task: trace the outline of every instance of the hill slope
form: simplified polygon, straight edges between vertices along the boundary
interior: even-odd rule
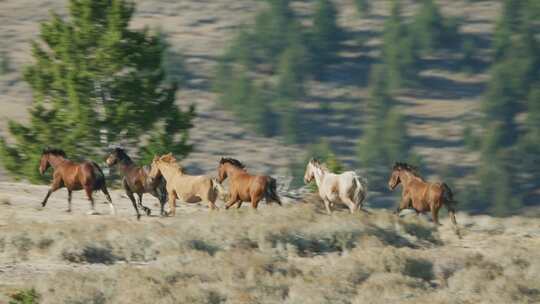
[[[180,206],[175,218],[144,217],[137,222],[129,201],[116,191],[111,194],[120,214],[110,217],[107,205],[97,204],[104,215],[91,216],[83,214],[88,210],[88,203],[78,191],[74,196],[73,213],[66,213],[66,192],[59,191],[53,195],[46,208],[37,208],[47,187],[19,184],[0,183],[0,228],[0,302],[7,302],[8,296],[22,289],[35,288],[41,296],[41,303],[87,302],[92,303],[400,303],[534,303],[540,301],[540,225],[537,219],[521,217],[498,219],[487,216],[468,216],[459,212],[457,217],[463,237],[459,240],[450,227],[450,222],[444,216],[443,226],[435,227],[423,217],[408,215],[398,218],[386,211],[374,211],[369,215],[337,211],[331,216],[325,215],[319,205],[312,202],[290,201],[283,207],[262,204],[257,212],[248,209],[208,212],[206,206]],[[156,212],[155,200],[147,198],[144,202]],[[98,195],[98,203],[104,198]]]
[[[178,93],[178,105],[183,106],[194,103],[200,113],[190,138],[196,149],[185,162],[188,168],[194,172],[214,171],[218,156],[229,155],[240,158],[256,171],[285,174],[291,162],[303,157],[303,153],[297,146],[284,147],[278,139],[261,138],[237,122],[229,112],[223,110],[216,102],[217,98],[209,89],[216,60],[240,27],[251,22],[255,13],[264,5],[259,2],[243,0],[197,1],[139,0],[133,27],[159,28],[166,33],[173,49],[184,54],[187,67],[191,74],[188,86]],[[376,1],[369,17],[360,18],[357,14],[352,0],[335,0],[340,16],[339,21],[351,38],[341,54],[342,60],[330,68],[323,81],[311,81],[308,86],[308,96],[300,102],[304,114],[301,123],[307,135],[307,144],[316,142],[322,137],[329,139],[339,157],[352,167],[356,159],[355,145],[362,132],[361,124],[364,102],[368,95],[366,83],[370,65],[377,60],[380,33],[384,19],[388,14],[388,1]],[[483,71],[469,76],[456,71],[454,56],[448,54],[428,59],[422,78],[425,89],[405,91],[399,98],[408,117],[409,130],[413,135],[417,152],[423,156],[431,173],[439,172],[451,164],[459,163],[458,170],[474,165],[477,156],[466,151],[462,146],[461,133],[464,121],[476,110],[487,78]],[[10,60],[11,72],[0,77],[0,131],[4,134],[8,119],[23,120],[27,118],[26,109],[30,103],[31,95],[28,87],[21,79],[20,72],[29,59],[30,40],[36,38],[40,22],[47,19],[49,10],[65,13],[65,0],[41,1],[39,5],[29,0],[9,0],[0,2],[0,22],[4,25],[0,30],[0,50],[5,52]],[[488,45],[494,22],[500,8],[498,1],[439,1],[445,14],[464,18],[463,31]],[[311,2],[295,2],[295,9],[302,16],[312,14]],[[417,6],[413,1],[405,1],[406,14],[411,14]],[[329,111],[321,111],[322,104],[328,104]],[[478,52],[485,58],[485,48]]]

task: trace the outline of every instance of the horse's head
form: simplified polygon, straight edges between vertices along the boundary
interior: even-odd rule
[[[221,158],[221,159],[218,166],[218,176],[217,181],[221,184],[227,177],[226,163],[227,163],[224,158]]]
[[[396,163],[393,167],[392,172],[390,178],[388,182],[388,187],[389,185],[390,190],[394,190],[401,182],[401,172],[402,168],[400,164],[398,163]]]
[[[307,184],[311,182],[314,178],[314,168],[318,162],[316,159],[312,158],[307,164],[304,176],[304,180],[305,184]]]
[[[107,158],[106,161],[107,165],[110,167],[111,167],[117,164],[119,160],[119,156],[118,151],[119,148],[115,148],[110,154]]]
[[[40,174],[43,175],[50,166],[49,161],[49,154],[44,151],[41,156],[40,162],[39,169]]]
[[[161,172],[159,168],[160,157],[156,155],[155,155],[151,164],[151,166],[148,176],[151,180],[154,180],[160,177],[161,176]]]
[[[49,148],[45,148],[42,152],[39,169],[40,174],[43,175],[50,166],[51,166],[55,167],[57,163],[62,161],[66,158],[66,154],[63,150],[59,149]]]

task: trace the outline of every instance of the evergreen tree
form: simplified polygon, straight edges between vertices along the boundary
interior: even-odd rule
[[[355,0],[356,7],[358,12],[359,12],[360,16],[365,16],[369,15],[371,9],[371,5],[370,0]]]
[[[457,21],[454,19],[445,18],[441,13],[435,1],[436,0],[423,0],[420,10],[414,18],[414,22],[413,27],[419,47],[426,52],[430,53],[440,48],[449,48],[459,46],[459,38],[457,26]]]
[[[491,70],[491,77],[482,107],[486,129],[480,141],[481,163],[477,170],[480,191],[478,197],[474,198],[476,207],[481,206],[480,210],[493,212],[499,215],[503,215],[522,205],[535,188],[539,186],[537,165],[539,146],[537,139],[538,102],[540,94],[535,88],[535,84],[540,80],[540,58],[536,33],[535,20],[531,18],[530,8],[531,2],[524,1],[506,0],[500,18],[497,23],[494,46],[495,62]],[[518,125],[518,116],[526,112],[526,121],[523,128]]]
[[[416,84],[418,76],[418,70],[419,62],[418,49],[415,37],[411,33],[408,27],[405,23],[401,15],[401,5],[399,0],[392,1],[391,16],[385,22],[383,38],[383,60],[388,67],[389,85],[393,89]]]
[[[384,184],[384,180],[392,163],[396,161],[415,161],[411,152],[410,140],[407,134],[404,118],[394,106],[395,103],[389,92],[388,73],[386,67],[381,65],[374,67],[370,76],[371,95],[367,102],[366,117],[364,133],[358,144],[358,155],[361,167],[367,170],[373,185],[379,185]]]
[[[30,113],[30,124],[9,123],[9,130],[15,140],[11,145],[1,138],[0,151],[1,160],[11,174],[17,177],[23,177],[35,182],[41,180],[37,173],[38,160],[44,147],[50,145],[61,147],[72,157],[82,156],[92,158],[102,154],[102,147],[120,140],[128,140],[134,145],[139,143],[143,135],[153,135],[147,146],[140,145],[143,156],[158,150],[168,150],[180,155],[186,155],[191,147],[185,143],[194,109],[182,113],[175,104],[176,84],[166,84],[162,63],[165,45],[159,35],[152,35],[147,30],[137,31],[129,28],[129,23],[134,11],[134,4],[121,0],[69,0],[70,19],[64,19],[55,14],[50,21],[42,23],[39,41],[32,43],[32,52],[35,62],[25,70],[24,77],[33,91],[33,103]],[[160,136],[163,140],[155,140],[153,136]]]
[[[304,96],[304,85],[305,79],[323,71],[325,66],[335,59],[342,36],[336,22],[337,12],[331,1],[319,0],[312,27],[302,25],[290,7],[290,0],[268,0],[269,8],[256,15],[254,26],[239,33],[229,49],[223,54],[216,70],[213,88],[220,96],[221,102],[239,116],[239,120],[253,127],[258,133],[266,135],[283,135],[288,142],[294,142],[300,139],[299,117],[296,102]],[[248,78],[251,85],[247,84]]]
[[[331,0],[319,0],[314,18],[311,36],[311,43],[313,58],[313,64],[314,74],[318,77],[322,76],[325,66],[336,61],[337,57],[337,51],[339,50],[341,42],[343,38],[343,33],[337,22],[337,11]]]

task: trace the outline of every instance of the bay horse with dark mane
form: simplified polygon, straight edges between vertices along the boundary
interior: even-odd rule
[[[43,150],[40,162],[39,171],[42,176],[50,166],[53,168],[53,180],[47,193],[42,203],[42,207],[45,207],[51,194],[64,186],[68,191],[68,207],[67,212],[71,212],[72,191],[84,190],[91,204],[91,209],[89,214],[96,214],[94,200],[92,196],[94,191],[101,190],[107,198],[112,214],[116,214],[115,208],[112,201],[106,186],[105,177],[101,169],[95,162],[89,161],[85,161],[78,163],[67,159],[66,154],[63,150],[57,149],[48,149]]]
[[[167,200],[166,183],[162,176],[155,179],[150,178],[148,174],[150,170],[150,167],[146,167],[137,166],[122,148],[114,148],[106,160],[107,166],[112,167],[117,166],[122,175],[123,175],[122,184],[126,194],[131,201],[139,219],[141,215],[140,216],[139,207],[149,216],[151,213],[151,209],[142,204],[142,198],[144,193],[148,193],[157,198],[160,202],[160,214],[165,216],[164,207]],[[135,199],[134,194],[137,194],[138,198],[138,203]]]
[[[431,211],[434,224],[440,225],[438,217],[439,209],[445,206],[448,211],[456,232],[459,237],[455,215],[455,206],[458,202],[454,200],[452,191],[446,183],[434,183],[426,182],[419,174],[416,168],[405,163],[396,162],[392,169],[392,173],[388,183],[389,189],[394,190],[400,184],[402,184],[402,195],[400,203],[396,211],[397,215],[402,209],[412,208],[418,213],[423,213]]]
[[[277,187],[276,180],[269,176],[250,175],[241,162],[232,158],[221,158],[218,168],[218,182],[221,183],[229,176],[229,200],[224,207],[227,209],[237,203],[237,208],[240,208],[243,202],[251,202],[252,209],[256,209],[261,199],[264,197],[267,203],[272,201],[282,205],[281,201],[277,193]]]

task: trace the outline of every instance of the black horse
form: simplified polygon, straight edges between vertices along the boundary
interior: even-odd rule
[[[106,161],[109,167],[117,166],[123,176],[122,184],[136,211],[138,220],[140,218],[139,207],[148,215],[151,215],[151,210],[142,204],[142,197],[144,193],[149,193],[159,199],[161,208],[160,213],[163,217],[165,215],[164,206],[167,201],[166,180],[160,177],[154,180],[148,177],[149,168],[137,166],[122,148],[115,148],[108,157]],[[135,200],[134,193],[138,195],[138,205]]]

